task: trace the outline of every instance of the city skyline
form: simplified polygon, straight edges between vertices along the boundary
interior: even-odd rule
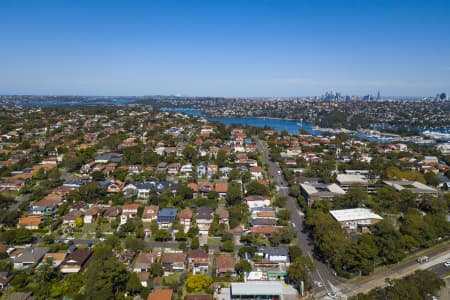
[[[201,1],[154,1],[147,3],[140,1],[124,4],[117,1],[78,1],[74,3],[55,1],[5,1],[0,4],[0,30],[4,46],[1,57],[0,94],[81,95],[171,95],[239,97],[294,97],[321,95],[328,90],[338,90],[344,95],[376,95],[377,91],[386,96],[433,96],[438,93],[450,91],[450,58],[446,52],[450,43],[445,37],[450,35],[450,28],[444,24],[450,9],[450,3],[436,0],[425,3],[421,1],[410,1],[407,6],[400,1],[375,1],[371,3],[352,1],[297,1],[219,1],[212,3]]]

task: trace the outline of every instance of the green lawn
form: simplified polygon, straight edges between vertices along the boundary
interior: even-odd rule
[[[208,245],[220,245],[221,243],[221,239],[219,238],[212,237],[208,237]]]

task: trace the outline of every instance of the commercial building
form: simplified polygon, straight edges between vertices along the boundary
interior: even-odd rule
[[[374,213],[370,209],[360,208],[355,208],[353,209],[331,210],[330,213],[336,221],[340,223],[342,228],[349,232],[367,232],[369,227],[375,224],[384,218]]]
[[[426,185],[422,183],[415,181],[411,181],[403,180],[401,181],[383,181],[383,184],[393,187],[395,189],[400,192],[401,191],[406,189],[410,191],[415,194],[422,195],[427,195],[438,196],[438,191],[432,187]]]

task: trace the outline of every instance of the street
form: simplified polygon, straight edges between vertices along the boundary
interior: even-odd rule
[[[335,286],[343,283],[345,280],[334,275],[334,271],[326,266],[324,263],[316,259],[313,255],[313,251],[314,247],[313,243],[307,234],[303,230],[304,213],[298,208],[297,200],[293,197],[289,196],[289,188],[280,168],[276,163],[271,161],[268,147],[266,143],[255,137],[257,150],[258,149],[263,155],[264,160],[268,167],[268,171],[272,181],[278,186],[278,194],[281,196],[285,196],[289,199],[286,203],[285,208],[291,211],[291,220],[297,237],[298,245],[302,250],[304,254],[309,256],[314,262],[316,266],[316,271],[312,276],[312,280],[322,282],[323,287],[316,287],[313,291],[318,293],[323,292],[330,292],[335,291]]]

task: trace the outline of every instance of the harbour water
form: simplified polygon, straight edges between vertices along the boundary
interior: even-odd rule
[[[299,134],[302,127],[304,129],[309,133],[315,135],[321,134],[322,132],[313,128],[313,124],[306,122],[302,122],[295,120],[291,120],[268,118],[240,117],[212,117],[204,115],[203,113],[196,109],[166,109],[167,111],[171,111],[179,113],[183,113],[194,116],[202,117],[208,120],[220,122],[226,125],[236,124],[260,127],[266,127],[280,131],[286,130],[289,134]]]

